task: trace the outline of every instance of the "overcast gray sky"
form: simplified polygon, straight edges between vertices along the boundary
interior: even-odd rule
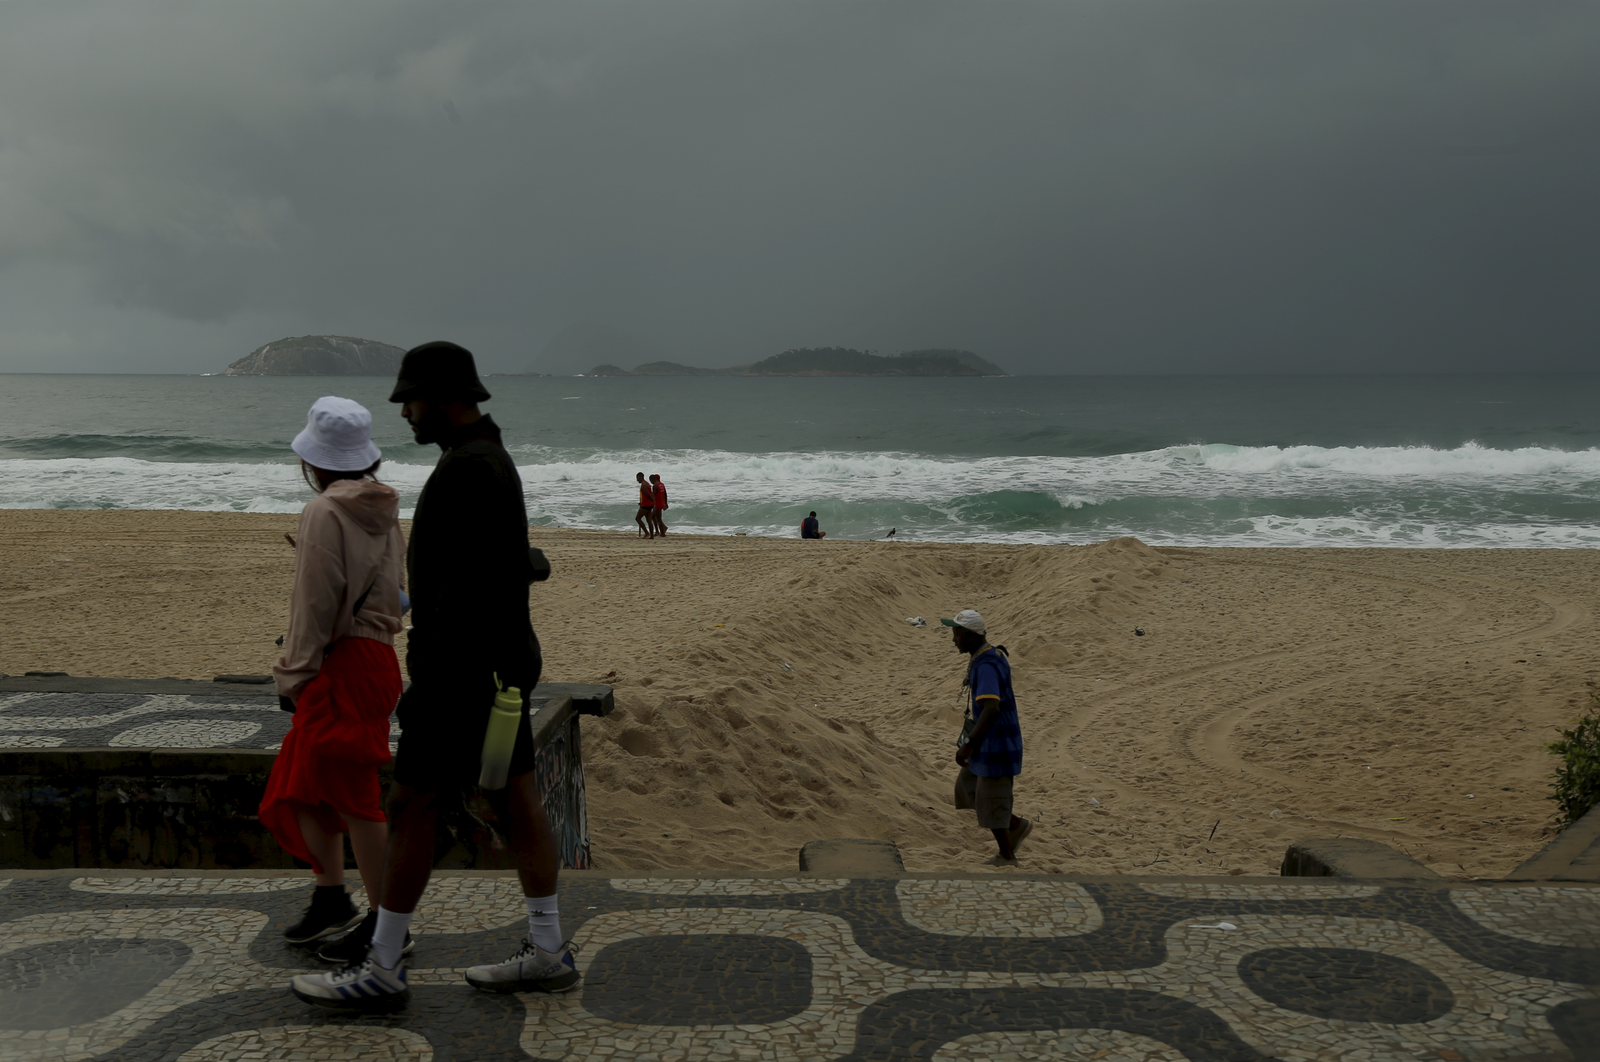
[[[522,369],[558,330],[587,319],[634,333],[680,361],[723,366],[806,345],[971,348],[1016,373],[1595,369],[1600,354],[1600,3],[1508,0],[956,0],[587,0],[583,2],[0,0],[0,371],[210,371],[281,335],[336,332],[402,344],[449,337],[475,348],[486,368]]]

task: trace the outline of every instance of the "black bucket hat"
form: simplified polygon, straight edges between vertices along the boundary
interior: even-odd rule
[[[419,398],[445,401],[456,400],[477,402],[488,400],[491,396],[479,379],[471,352],[453,342],[433,341],[414,347],[404,355],[395,386],[388,401],[400,403]]]

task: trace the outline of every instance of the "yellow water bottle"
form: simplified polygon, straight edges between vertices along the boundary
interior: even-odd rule
[[[480,787],[486,790],[498,790],[504,787],[507,781],[509,767],[522,714],[522,702],[519,688],[502,686],[496,674],[495,681],[498,689],[492,704],[481,757]]]

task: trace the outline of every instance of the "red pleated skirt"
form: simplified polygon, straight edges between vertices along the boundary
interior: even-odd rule
[[[403,684],[394,647],[371,639],[350,636],[330,646],[318,675],[305,686],[297,700],[295,715],[273,766],[257,815],[285,851],[312,864],[316,873],[324,873],[306,848],[296,814],[309,813],[327,833],[345,832],[345,819],[384,821],[377,767],[389,761],[389,718],[399,698]]]

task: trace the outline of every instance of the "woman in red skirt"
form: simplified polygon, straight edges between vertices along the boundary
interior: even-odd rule
[[[295,716],[274,764],[258,814],[283,849],[312,865],[317,886],[305,917],[283,934],[291,944],[307,944],[352,929],[345,939],[322,950],[364,948],[375,917],[357,912],[344,887],[344,837],[347,832],[372,912],[380,904],[387,826],[380,802],[379,766],[389,761],[389,718],[402,690],[393,637],[401,630],[404,539],[398,523],[399,493],[374,479],[382,454],[370,439],[371,414],[354,400],[325,396],[311,406],[307,426],[291,444],[316,495],[300,516],[289,628],[282,656],[272,668],[281,704]]]

